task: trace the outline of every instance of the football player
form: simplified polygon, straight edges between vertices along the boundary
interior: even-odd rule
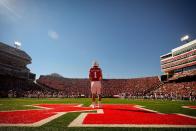
[[[96,106],[96,96],[98,96],[98,108],[101,108],[101,91],[102,87],[101,83],[102,77],[102,71],[100,67],[99,69],[99,65],[98,62],[94,61],[92,66],[89,71],[89,77],[91,84],[92,101],[92,107],[95,108]]]

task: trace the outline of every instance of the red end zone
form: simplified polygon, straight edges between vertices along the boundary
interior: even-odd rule
[[[192,117],[191,119],[189,116],[177,114],[163,114],[148,110],[145,109],[134,105],[103,105],[103,112],[99,114],[86,113],[82,113],[78,118],[69,125],[70,127],[75,126],[83,126],[108,127],[196,127],[196,118]]]
[[[138,109],[140,108],[133,106],[135,105],[119,105],[121,106],[115,105],[104,105],[103,112],[104,110],[104,114],[88,114],[86,118],[84,119],[83,124],[159,124],[186,125],[196,125],[196,120],[194,119],[189,118],[180,116],[176,114],[159,114],[155,112],[153,112],[147,111],[143,109]]]
[[[40,126],[68,112],[79,112],[97,110],[97,113],[81,113],[75,120],[70,123],[69,127],[89,127],[87,126],[96,127],[196,127],[196,118],[194,117],[184,115],[180,114],[162,114],[154,111],[148,110],[139,106],[135,105],[121,104],[109,104],[103,105],[103,109],[93,109],[89,107],[82,107],[77,104],[41,104],[37,105],[32,105],[42,109],[32,110],[10,111],[0,111],[0,126]]]

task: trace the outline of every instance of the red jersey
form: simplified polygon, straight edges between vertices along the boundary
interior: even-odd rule
[[[102,78],[102,72],[100,68],[96,66],[95,66],[91,68],[89,72],[89,79],[92,81],[100,81]]]

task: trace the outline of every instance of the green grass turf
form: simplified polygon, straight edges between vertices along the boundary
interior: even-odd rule
[[[115,131],[122,130],[143,131],[154,131],[158,130],[163,131],[168,131],[173,130],[171,131],[184,130],[196,130],[196,129],[174,128],[107,128],[103,127],[103,128],[98,127],[94,128],[91,127],[87,128],[77,128],[79,127],[73,128],[68,128],[69,123],[75,119],[80,113],[68,113],[64,115],[40,127],[32,128],[34,127],[0,127],[0,130],[6,131],[7,130],[23,130],[27,131],[32,130],[62,130],[85,131],[92,130],[99,131],[111,130]],[[196,116],[196,110],[182,108],[182,106],[191,105],[196,105],[196,102],[184,101],[179,101],[159,100],[134,100],[122,99],[108,98],[104,98],[102,102],[104,103],[111,104],[135,104],[143,106],[146,108],[158,111],[162,113],[180,113],[189,115],[194,116]],[[42,99],[30,98],[23,98],[17,99],[11,98],[7,98],[5,99],[0,99],[0,111],[11,110],[31,109],[34,107],[23,106],[26,105],[36,104],[47,103],[77,103],[84,104],[84,106],[89,106],[91,103],[91,99],[87,98],[68,98],[64,99],[46,98]]]

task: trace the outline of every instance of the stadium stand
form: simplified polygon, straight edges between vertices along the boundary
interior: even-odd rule
[[[196,96],[196,40],[192,40],[178,47],[171,50],[171,52],[161,56],[160,58],[161,60],[161,67],[164,74],[161,77],[164,83],[160,88],[151,91],[151,95],[154,95],[155,98],[176,99],[184,99],[195,100]]]
[[[102,93],[104,97],[112,97],[115,95],[119,95],[123,93],[125,93],[134,96],[142,96],[150,89],[156,85],[159,85],[160,83],[158,77],[148,77],[144,78],[126,79],[105,79],[102,81],[103,87],[103,93]],[[60,90],[66,94],[68,95],[65,97],[88,97],[91,95],[90,92],[90,81],[87,79],[78,79],[70,78],[56,77],[48,75],[46,76],[40,76],[40,77],[36,82],[40,84],[40,85],[47,86],[50,88]]]
[[[0,43],[0,97],[14,97],[43,98],[47,97],[56,98],[56,97],[63,98],[67,98],[72,97],[76,98],[83,97],[91,97],[90,88],[90,81],[86,78],[65,78],[57,73],[53,73],[49,75],[42,75],[35,81],[35,74],[31,73],[27,66],[27,65],[31,63],[31,57],[25,52],[21,50],[7,45],[3,43]],[[132,98],[167,99],[175,99],[186,100],[184,99],[195,100],[196,98],[196,65],[189,66],[189,64],[185,65],[180,70],[176,68],[172,71],[173,67],[168,67],[167,71],[164,64],[167,64],[168,60],[172,59],[172,53],[171,53],[161,56],[162,70],[169,74],[164,75],[160,77],[155,76],[153,77],[136,78],[128,79],[103,79],[102,82],[103,88],[102,93],[103,97],[111,97]],[[181,52],[184,48],[177,48],[178,54],[173,55],[176,56],[182,55],[188,52]],[[192,60],[192,56],[196,55],[192,53],[195,52],[195,47],[188,50]],[[162,81],[163,76],[167,78]],[[195,43],[191,44],[191,46]],[[168,69],[170,70],[168,73]],[[181,59],[182,57],[178,58]],[[175,60],[172,61],[175,62]]]
[[[193,40],[191,41],[171,50],[172,51],[168,53],[161,56],[160,57],[161,69],[163,72],[165,76],[167,76],[168,79],[164,79],[166,82],[169,78],[169,80],[173,80],[177,79],[181,77],[189,76],[193,76],[196,74],[195,69],[196,71],[196,40]]]
[[[31,62],[31,57],[25,52],[20,49],[12,47],[1,42],[0,43],[0,97],[8,97],[8,91],[12,90],[12,92],[15,92],[15,96],[18,97],[24,96],[23,95],[23,91],[32,89],[37,90],[39,87],[33,82],[35,79],[35,74],[31,73],[29,69],[27,68],[27,64],[30,64]]]
[[[155,99],[177,99],[184,100],[186,99],[195,100],[196,96],[196,81],[191,81],[193,82],[178,82],[166,83],[162,86],[161,87],[154,91],[153,92]]]

